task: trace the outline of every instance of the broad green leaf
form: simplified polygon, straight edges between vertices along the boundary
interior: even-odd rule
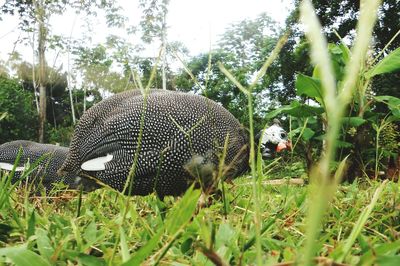
[[[341,148],[349,148],[353,146],[353,144],[348,142],[338,140],[335,142],[336,146],[336,147]]]
[[[8,258],[17,266],[43,266],[48,265],[50,266],[50,263],[39,255],[33,252],[34,251],[27,250],[25,246],[21,246],[17,247],[9,247],[0,249],[0,256],[4,256]]]
[[[393,72],[399,70],[400,70],[400,47],[399,47],[384,58],[378,63],[369,71],[368,71],[366,75],[370,78],[377,75],[387,73]]]
[[[192,185],[186,192],[180,201],[173,208],[168,214],[165,223],[167,232],[171,235],[173,235],[183,226],[191,219],[196,208],[197,204],[200,194],[200,190],[194,190]]]
[[[133,254],[129,260],[122,264],[124,266],[133,266],[140,265],[144,260],[148,258],[148,257],[152,252],[158,245],[161,240],[164,233],[165,226],[162,226],[152,238],[143,246],[135,253]]]
[[[229,242],[230,244],[232,240],[234,242],[235,232],[232,227],[229,223],[224,222],[224,223],[221,224],[216,234],[216,248],[218,248],[222,246],[223,245],[229,246]]]
[[[366,120],[360,117],[343,117],[342,119],[342,123],[345,124],[347,124],[352,127],[357,127],[365,123],[366,121]]]
[[[7,112],[3,112],[5,113],[0,113],[0,121],[5,118],[8,114]]]
[[[323,112],[324,114],[324,109],[321,107],[316,107],[304,104],[299,104],[293,108],[286,111],[284,112],[292,116],[297,117],[310,117],[322,114]]]
[[[36,225],[35,211],[33,210],[30,217],[28,221],[27,235],[27,239],[31,236],[35,234],[35,223]]]
[[[400,116],[400,99],[396,97],[392,96],[385,95],[383,96],[378,96],[374,97],[376,101],[382,102],[388,105],[388,108],[392,111],[393,115],[397,117],[398,119]]]
[[[377,265],[384,266],[396,266],[400,265],[400,255],[395,255],[391,256],[378,256],[376,261]]]
[[[96,224],[95,222],[91,222],[86,228],[83,235],[86,242],[87,242],[91,245],[96,241],[97,233],[97,229]]]
[[[272,111],[267,114],[265,118],[267,119],[271,119],[282,113],[284,113],[289,110],[293,109],[294,107],[290,105],[286,105],[284,106],[283,106]]]
[[[297,95],[300,95],[298,96],[304,95],[315,99],[321,103],[323,95],[322,91],[321,84],[319,80],[302,74],[298,74],[296,80],[295,87],[296,85]]]
[[[394,241],[396,242],[382,244],[374,247],[373,250],[370,250],[363,255],[360,260],[360,265],[372,265],[377,255],[379,256],[396,254],[400,249],[400,240]]]
[[[300,133],[302,129],[302,127],[297,127],[299,128],[296,128],[290,131],[288,134],[290,136],[291,140],[292,138]]]
[[[324,109],[321,107],[312,106],[304,104],[302,104],[297,101],[293,101],[290,105],[283,106],[274,110],[270,112],[266,115],[266,119],[270,119],[273,118],[282,113],[288,114],[294,117],[310,117],[318,115],[324,113]]]
[[[122,259],[123,262],[128,261],[130,257],[128,245],[127,244],[125,232],[123,228],[121,226],[120,228],[120,245],[121,249]]]
[[[192,238],[188,238],[182,241],[182,243],[180,247],[181,252],[184,254],[188,252],[192,246],[193,242],[193,239]]]
[[[314,132],[313,130],[309,128],[305,128],[302,135],[302,138],[306,141],[310,140],[315,134],[315,130]]]
[[[99,258],[85,254],[79,254],[77,257],[81,264],[85,266],[106,266],[107,264],[104,259],[100,258]]]
[[[400,108],[400,98],[399,98],[392,96],[386,95],[382,95],[384,96],[377,96],[373,97],[378,101],[385,102],[387,102],[388,104],[395,105]]]
[[[39,252],[41,256],[46,258],[50,261],[51,257],[54,253],[54,249],[48,236],[47,231],[41,228],[37,228],[35,234],[37,238],[36,241],[38,249]]]
[[[337,46],[341,49],[342,53],[342,57],[345,63],[347,64],[347,62],[348,62],[350,58],[351,52],[347,45],[343,43],[342,43]]]

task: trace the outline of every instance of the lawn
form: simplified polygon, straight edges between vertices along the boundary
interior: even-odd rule
[[[0,211],[0,263],[12,262],[18,265],[117,265],[124,263],[131,265],[148,264],[173,265],[254,265],[256,261],[254,217],[254,202],[252,194],[252,179],[246,176],[234,180],[232,184],[224,184],[225,196],[215,200],[206,208],[197,209],[197,202],[200,194],[199,190],[190,190],[182,197],[167,197],[163,203],[154,195],[127,197],[107,188],[83,195],[80,212],[78,217],[79,193],[62,193],[52,197],[29,197],[28,189],[21,186],[9,194]],[[323,219],[314,252],[320,263],[327,263],[331,260],[351,265],[398,265],[399,257],[395,256],[400,249],[400,207],[399,184],[395,182],[367,181],[339,185]],[[269,176],[264,176],[260,183],[261,235],[262,257],[264,265],[275,265],[279,263],[290,263],[301,259],[307,237],[306,224],[310,203],[320,200],[313,195],[312,185],[293,184],[283,179],[281,184],[269,184]],[[363,216],[380,186],[382,191],[366,217],[365,224],[357,225],[357,221]],[[359,227],[359,231],[352,242],[352,230]],[[1,190],[2,195],[8,192]]]

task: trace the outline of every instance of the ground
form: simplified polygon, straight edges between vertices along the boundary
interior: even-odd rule
[[[144,264],[149,265],[255,265],[256,257],[254,210],[254,198],[252,194],[252,179],[246,176],[234,180],[232,184],[224,184],[225,199],[216,200],[207,208],[197,209],[198,191],[190,191],[182,197],[167,197],[163,203],[154,195],[143,197],[125,197],[110,189],[101,189],[83,196],[79,217],[77,212],[79,203],[78,193],[61,194],[51,199],[43,197],[31,197],[22,188],[8,192],[4,190],[4,183],[0,189],[0,263],[12,261],[17,265],[111,265],[118,265],[128,261],[130,265]],[[382,265],[398,265],[400,245],[400,210],[399,183],[387,182],[371,212],[348,250],[342,250],[353,237],[351,233],[358,225],[358,220],[365,212],[382,181],[364,181],[339,185],[324,217],[314,252],[324,262],[331,260],[351,265],[370,265],[378,262]],[[260,182],[261,237],[262,258],[264,265],[274,265],[280,262],[290,263],[300,258],[304,251],[307,220],[313,218],[307,213],[311,200],[320,200],[310,196],[312,186],[305,184],[301,185],[288,183],[270,185],[266,174]]]

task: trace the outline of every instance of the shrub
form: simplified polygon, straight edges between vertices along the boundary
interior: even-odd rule
[[[32,93],[23,90],[22,86],[15,80],[4,77],[0,77],[0,109],[2,113],[8,113],[0,122],[0,143],[8,142],[12,140],[21,139],[34,140],[37,136],[37,113],[34,106],[34,101]]]

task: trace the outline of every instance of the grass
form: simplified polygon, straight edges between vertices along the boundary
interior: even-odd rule
[[[80,217],[75,217],[78,204],[78,196],[54,198],[50,201],[44,197],[32,198],[25,202],[26,192],[22,189],[11,192],[9,205],[0,210],[1,231],[0,254],[6,254],[8,249],[21,255],[29,251],[36,255],[29,263],[38,259],[38,266],[44,261],[48,264],[67,265],[119,265],[125,262],[131,262],[125,265],[153,264],[166,265],[246,265],[255,264],[256,256],[253,214],[252,183],[250,179],[243,177],[235,180],[233,185],[227,184],[226,195],[229,204],[226,211],[222,201],[215,201],[210,207],[194,212],[199,193],[191,191],[181,198],[168,197],[162,207],[155,195],[143,197],[123,197],[110,189],[101,189],[84,196]],[[340,185],[330,204],[331,213],[322,216],[323,224],[316,242],[318,256],[342,261],[348,264],[370,265],[378,260],[390,260],[400,249],[400,220],[399,183],[388,182],[382,187],[380,182],[373,181],[369,184],[350,184]],[[261,185],[260,190],[260,208],[263,225],[260,236],[263,265],[273,265],[279,262],[292,262],[298,258],[306,240],[306,220],[310,200],[307,196],[309,188],[305,186],[283,184],[281,185]],[[353,227],[360,218],[365,219],[364,225],[354,239]],[[125,218],[124,227],[120,226],[124,214],[120,211],[126,203],[127,198],[131,203]],[[18,265],[33,265],[17,262],[11,254],[0,258],[1,263],[11,260]],[[376,203],[370,204],[375,192],[380,186],[382,190],[379,197],[375,197]],[[364,210],[367,205],[371,206],[366,216]],[[341,255],[344,247],[347,255]],[[263,176],[263,181],[271,178]]]

